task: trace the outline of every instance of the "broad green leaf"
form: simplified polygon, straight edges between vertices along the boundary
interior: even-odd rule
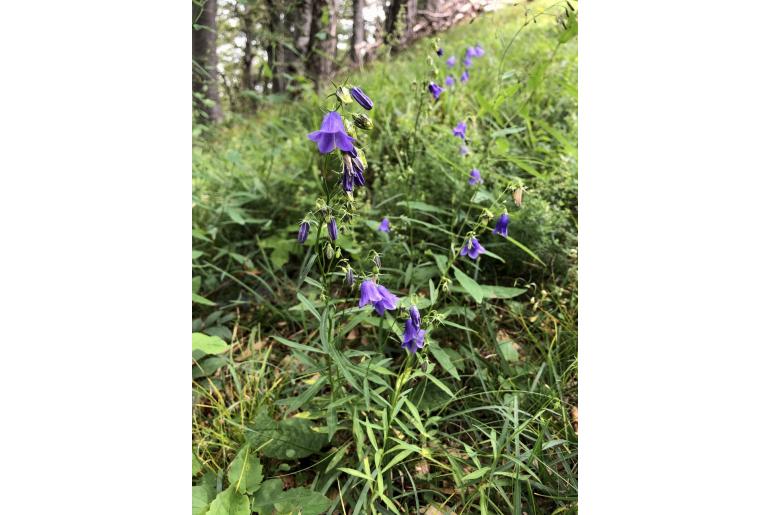
[[[198,379],[212,375],[217,370],[228,363],[226,359],[220,356],[210,356],[204,359],[196,360],[197,362],[192,365],[192,379]]]
[[[204,305],[213,306],[217,304],[196,293],[192,293],[192,302]]]
[[[460,380],[459,375],[455,367],[450,358],[439,346],[434,343],[429,345],[429,349],[431,353],[436,359],[439,364],[455,379]]]
[[[209,495],[210,494],[208,488],[204,486],[192,486],[192,515],[204,515],[208,510],[211,499]]]
[[[209,509],[206,515],[251,515],[249,500],[247,496],[237,492],[233,486],[223,491],[212,501]]]
[[[477,303],[481,303],[483,299],[483,291],[478,283],[470,277],[457,268],[453,266],[455,276],[463,288]]]
[[[202,471],[202,466],[198,458],[197,457],[193,451],[192,456],[192,476],[195,476]]]
[[[235,485],[237,492],[251,494],[259,487],[263,479],[262,466],[256,454],[252,452],[250,447],[246,444],[238,453],[230,465],[228,471],[228,479],[231,485]]]
[[[281,479],[269,479],[271,480],[264,481],[252,496],[252,502],[251,509],[259,515],[271,515],[273,512],[273,508],[276,498],[282,493],[283,487],[283,483]]]
[[[210,336],[200,332],[196,333],[192,333],[192,351],[198,350],[203,352],[206,354],[219,354],[229,349],[230,345],[219,337],[215,336]]]
[[[495,299],[502,299],[513,298],[527,291],[525,289],[492,285],[480,285],[481,290],[482,289],[484,298]]]
[[[307,420],[296,418],[292,418],[278,422],[273,420],[263,412],[255,418],[254,422],[248,425],[247,440],[255,447],[259,447],[263,444],[266,444],[262,451],[265,457],[287,460],[294,460],[303,458],[318,452],[326,441],[326,435],[313,430]]]
[[[279,513],[287,513],[307,515],[320,515],[329,509],[331,502],[328,498],[319,493],[304,487],[290,489],[283,492],[275,497],[275,507]]]

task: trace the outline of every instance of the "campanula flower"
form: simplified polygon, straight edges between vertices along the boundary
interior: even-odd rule
[[[475,57],[482,57],[485,53],[485,52],[483,48],[480,44],[477,44],[475,48]]]
[[[402,347],[412,354],[416,353],[417,349],[422,349],[424,346],[424,341],[425,331],[416,326],[410,318],[406,320],[405,324]]]
[[[333,215],[327,225],[328,232],[330,239],[334,241],[338,238],[338,230],[336,221]]]
[[[418,309],[416,305],[413,304],[410,308],[409,312],[410,314],[410,318],[412,322],[415,327],[420,328],[421,322],[421,317]]]
[[[461,76],[459,80],[463,83],[467,82],[469,78],[469,74],[467,70],[465,70]]]
[[[449,68],[453,68],[456,63],[456,57],[453,55],[447,59],[446,64]]]
[[[389,221],[387,217],[386,217],[384,218],[383,218],[378,228],[379,231],[386,232],[390,232],[390,225]]]
[[[317,143],[318,149],[320,153],[325,154],[330,152],[337,148],[344,151],[350,151],[354,150],[353,143],[353,138],[346,133],[341,117],[336,111],[332,111],[326,114],[322,122],[320,130],[308,134],[308,139]]]
[[[298,233],[297,239],[299,243],[304,243],[307,239],[309,231],[310,225],[308,221],[302,221]]]
[[[475,169],[472,169],[470,173],[470,177],[468,181],[468,184],[472,185],[476,185],[482,182],[483,182],[479,170],[474,168]]]
[[[361,113],[354,113],[353,116],[353,120],[355,127],[364,130],[371,130],[373,127],[373,123],[371,119],[365,114]]]
[[[352,268],[348,266],[347,271],[346,269],[345,281],[348,286],[352,287],[355,281],[354,272]]]
[[[467,146],[463,144],[463,145],[460,146],[460,155],[463,156],[467,155],[469,151]]]
[[[428,86],[429,93],[430,92],[433,96],[436,102],[439,98],[440,94],[443,92],[443,88],[442,88],[434,83],[435,82],[431,82]]]
[[[475,47],[468,47],[466,50],[465,58],[467,59],[477,57],[477,55]]]
[[[466,56],[463,61],[463,64],[466,68],[471,66],[472,65],[472,61],[471,58]]]
[[[399,299],[383,286],[381,285],[377,285],[377,290],[382,298],[383,299],[372,303],[375,311],[381,316],[384,315],[385,310],[392,310],[396,308],[398,303]]]
[[[452,75],[450,75],[446,77],[445,81],[445,85],[448,87],[450,87],[454,85],[455,83],[455,81]]]
[[[371,110],[373,106],[373,102],[363,91],[360,87],[357,86],[350,88],[350,94],[357,103],[367,110]]]
[[[471,237],[465,244],[462,248],[460,254],[462,256],[467,256],[474,260],[478,258],[480,254],[484,253],[486,252],[485,248],[481,245],[475,237]]]
[[[497,234],[507,238],[508,232],[509,216],[507,212],[503,212],[497,222],[493,234]]]
[[[436,52],[439,57],[443,56],[444,52],[443,47],[442,49],[441,47],[437,49]]]
[[[361,308],[368,304],[372,304],[383,300],[383,298],[379,291],[378,292],[377,285],[371,280],[366,280],[362,282],[360,289],[360,293],[359,308]]]
[[[466,137],[466,129],[467,127],[465,122],[462,121],[461,120],[453,130],[453,136],[460,137],[465,141]]]
[[[355,185],[361,186],[365,185],[365,179],[363,175],[364,167],[358,155],[351,152],[343,152],[343,163],[342,186],[344,191],[348,192],[352,192]]]

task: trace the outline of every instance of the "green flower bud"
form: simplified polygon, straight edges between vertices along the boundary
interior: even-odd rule
[[[373,121],[365,114],[361,114],[357,113],[353,115],[354,125],[359,128],[363,130],[371,130],[373,127]]]
[[[330,243],[327,243],[325,250],[325,252],[327,259],[331,260],[334,256],[334,249]]]
[[[336,95],[339,100],[344,104],[349,104],[353,102],[353,100],[351,96],[348,88],[344,87],[339,87],[336,91]]]

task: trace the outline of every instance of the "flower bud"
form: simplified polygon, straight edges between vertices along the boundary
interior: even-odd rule
[[[341,249],[338,245],[335,250],[335,256],[338,260],[341,256]]]
[[[327,243],[325,250],[325,252],[327,259],[331,260],[334,256],[334,250],[331,244]]]
[[[375,254],[373,260],[374,263],[378,268],[382,268],[381,262],[380,258],[378,254]]]
[[[514,202],[517,207],[521,207],[523,199],[524,188],[520,187],[519,187],[514,190],[512,195],[513,199]]]
[[[354,125],[359,128],[363,130],[371,130],[373,127],[373,123],[371,119],[365,114],[359,113],[353,114]]]
[[[345,87],[339,87],[336,91],[336,95],[339,100],[344,104],[349,104],[353,102],[349,89]]]

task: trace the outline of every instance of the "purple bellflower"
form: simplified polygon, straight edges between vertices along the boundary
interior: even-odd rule
[[[463,61],[463,64],[466,68],[471,67],[472,63],[472,62],[471,58],[466,56]]]
[[[434,102],[438,100],[440,95],[443,91],[443,88],[442,88],[434,83],[435,82],[430,82],[428,86],[428,88],[429,92],[433,95],[434,99]]]
[[[332,111],[326,114],[322,122],[320,130],[308,134],[308,139],[317,143],[318,149],[320,153],[325,154],[330,152],[337,148],[344,151],[354,151],[353,138],[346,133],[341,117],[336,111]]]
[[[484,181],[481,177],[479,170],[474,168],[475,169],[472,169],[470,173],[470,177],[468,181],[468,184],[473,185],[477,185]]]
[[[421,317],[418,309],[416,305],[413,304],[410,308],[409,312],[410,316],[410,318],[415,327],[420,328],[421,322]]]
[[[461,76],[460,79],[461,82],[464,83],[468,81],[469,77],[469,75],[468,70],[465,70]]]
[[[508,232],[509,216],[507,212],[503,212],[497,222],[493,234],[497,234],[507,238]]]
[[[338,229],[336,221],[333,215],[327,225],[328,231],[329,236],[332,241],[336,240],[338,237]]]
[[[390,232],[390,225],[389,221],[387,217],[386,217],[384,218],[383,218],[378,228],[378,231],[385,232]]]
[[[475,48],[475,57],[480,57],[484,56],[485,52],[483,48],[480,44],[477,44]]]
[[[467,126],[465,122],[462,121],[461,120],[453,130],[453,136],[460,137],[465,141],[466,137],[466,130]]]
[[[455,81],[452,75],[450,75],[446,77],[445,81],[445,85],[448,87],[454,86],[455,82]]]
[[[443,47],[442,49],[441,47],[437,49],[436,52],[439,57],[443,56],[444,52]]]
[[[456,63],[456,57],[453,55],[449,57],[446,62],[446,65],[450,68],[454,67]]]
[[[302,221],[298,233],[297,239],[299,243],[304,243],[307,239],[309,231],[310,225],[308,221]]]
[[[380,316],[384,315],[385,310],[392,310],[396,308],[398,303],[399,299],[383,286],[381,285],[377,285],[377,291],[383,299],[378,301],[373,302],[374,309]]]
[[[360,289],[360,293],[359,308],[361,308],[368,304],[374,304],[375,302],[379,302],[384,299],[378,290],[376,284],[371,280],[366,280],[362,282]]]
[[[467,256],[475,260],[479,257],[479,255],[486,252],[485,248],[481,245],[475,237],[471,237],[465,244],[462,248],[460,254],[462,256]]]
[[[350,88],[350,93],[354,100],[366,110],[371,110],[374,104],[370,98],[366,95],[360,87],[357,86]]]
[[[352,268],[348,267],[346,271],[345,277],[345,281],[348,286],[352,287],[355,281],[354,272]]]
[[[416,353],[417,349],[422,349],[424,346],[424,342],[425,330],[420,329],[419,326],[415,325],[411,318],[406,320],[405,325],[402,347],[412,354]]]
[[[355,154],[351,152],[343,152],[343,163],[342,186],[344,191],[348,192],[352,192],[355,185],[361,186],[365,185],[365,179],[363,173],[364,169],[363,164],[359,157]]]
[[[476,48],[474,47],[469,47],[466,49],[465,58],[467,59],[477,57]]]

